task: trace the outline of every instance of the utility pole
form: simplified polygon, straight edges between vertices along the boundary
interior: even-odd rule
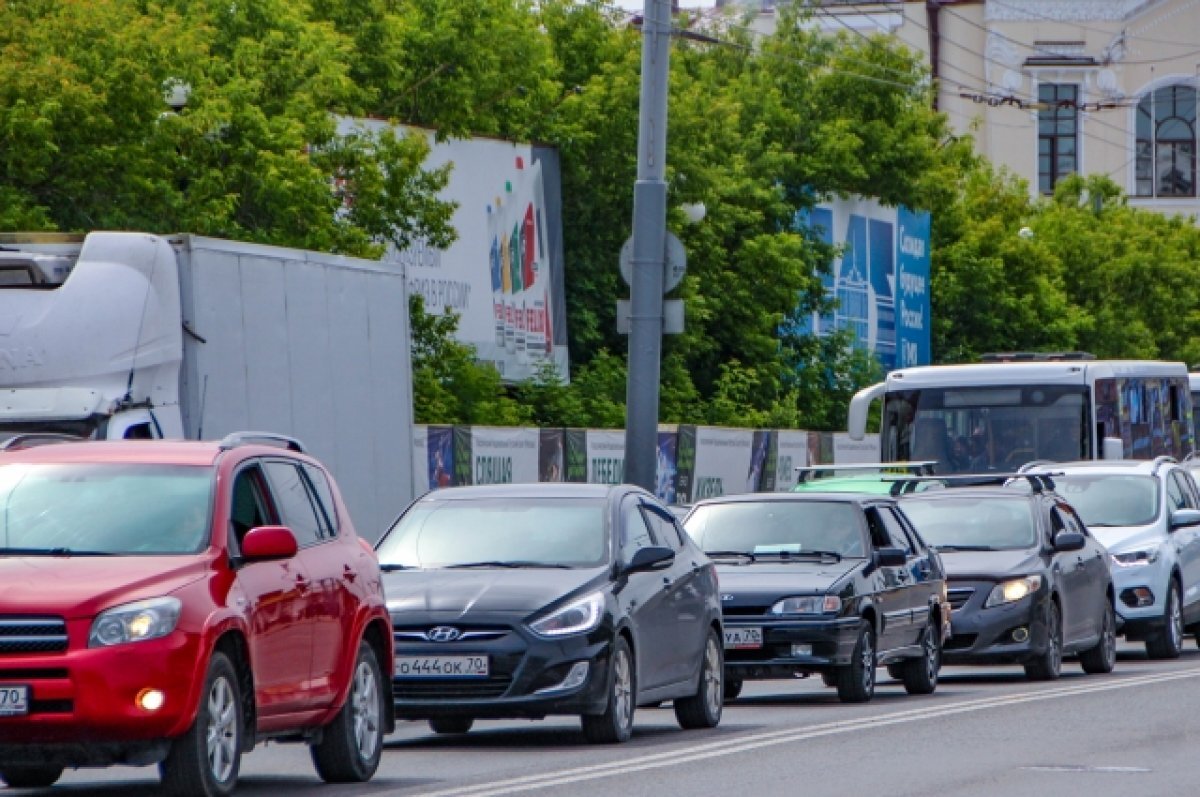
[[[666,191],[665,172],[669,59],[672,22],[672,0],[645,0],[642,28],[643,38],[637,154],[637,178],[634,189],[630,328],[627,373],[627,407],[625,453],[625,481],[654,492],[656,484],[657,438],[663,318],[664,273],[666,262]]]

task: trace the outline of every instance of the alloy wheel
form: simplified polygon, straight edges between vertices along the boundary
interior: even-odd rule
[[[940,650],[936,636],[936,630],[931,626],[925,637],[924,643],[925,651],[925,664],[928,677],[931,682],[936,682],[938,676],[940,661]]]
[[[869,633],[865,633],[862,638],[861,654],[862,682],[864,690],[869,693],[873,690],[876,673],[876,663],[873,642],[873,635]]]
[[[1177,588],[1172,584],[1168,593],[1168,605],[1167,612],[1168,626],[1167,631],[1170,636],[1170,642],[1172,650],[1178,650],[1182,645],[1183,630],[1182,625],[1182,616]]]
[[[705,698],[709,711],[715,715],[721,711],[723,699],[722,666],[720,652],[714,639],[710,636],[706,644],[705,661],[705,670],[703,674],[705,681]]]
[[[234,696],[234,691],[226,678],[220,677],[213,681],[207,698],[208,720],[206,732],[206,748],[210,772],[217,783],[224,783],[231,777],[236,763],[239,742],[238,733],[238,709]]]
[[[370,760],[374,755],[379,744],[380,712],[378,689],[374,670],[367,661],[360,661],[356,670],[350,698],[353,708],[353,726],[356,746],[361,759]]]
[[[613,699],[614,713],[621,727],[626,727],[631,723],[632,705],[632,689],[630,663],[627,654],[620,650],[614,662]]]

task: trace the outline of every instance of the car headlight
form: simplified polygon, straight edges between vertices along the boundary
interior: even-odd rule
[[[830,613],[839,611],[841,607],[841,601],[839,597],[832,595],[819,595],[817,596],[798,596],[785,598],[775,603],[768,612],[773,615],[789,615]]]
[[[1153,548],[1145,549],[1115,554],[1110,554],[1111,559],[1114,564],[1121,567],[1130,567],[1141,566],[1154,563],[1159,559],[1160,550],[1157,546]]]
[[[1042,578],[1039,574],[1001,582],[994,587],[985,603],[985,608],[1018,601],[1037,592],[1042,584]]]
[[[573,602],[543,618],[530,623],[530,628],[537,634],[548,637],[557,637],[591,631],[598,626],[603,616],[605,598],[603,593],[595,592]]]
[[[179,619],[182,605],[179,599],[172,597],[161,597],[122,605],[104,611],[93,621],[89,635],[89,647],[102,647],[155,639],[168,635],[175,629]]]

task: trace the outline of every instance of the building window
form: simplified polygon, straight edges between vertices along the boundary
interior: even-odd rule
[[[1196,197],[1196,151],[1197,89],[1183,85],[1173,85],[1160,88],[1142,98],[1138,105],[1136,124],[1136,195],[1150,197]]]
[[[1039,159],[1039,188],[1042,194],[1052,194],[1056,183],[1067,175],[1078,171],[1077,147],[1078,137],[1078,86],[1074,84],[1040,84],[1039,90],[1038,133]]]

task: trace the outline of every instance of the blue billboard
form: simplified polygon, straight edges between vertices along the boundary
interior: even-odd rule
[[[795,223],[809,227],[820,240],[838,247],[841,255],[834,261],[832,273],[822,278],[827,292],[837,302],[832,312],[800,319],[800,328],[818,334],[848,327],[853,332],[856,345],[874,352],[885,370],[929,363],[931,359],[930,342],[930,215],[926,212],[913,212],[904,207],[890,208],[865,198],[825,202],[798,216]]]

